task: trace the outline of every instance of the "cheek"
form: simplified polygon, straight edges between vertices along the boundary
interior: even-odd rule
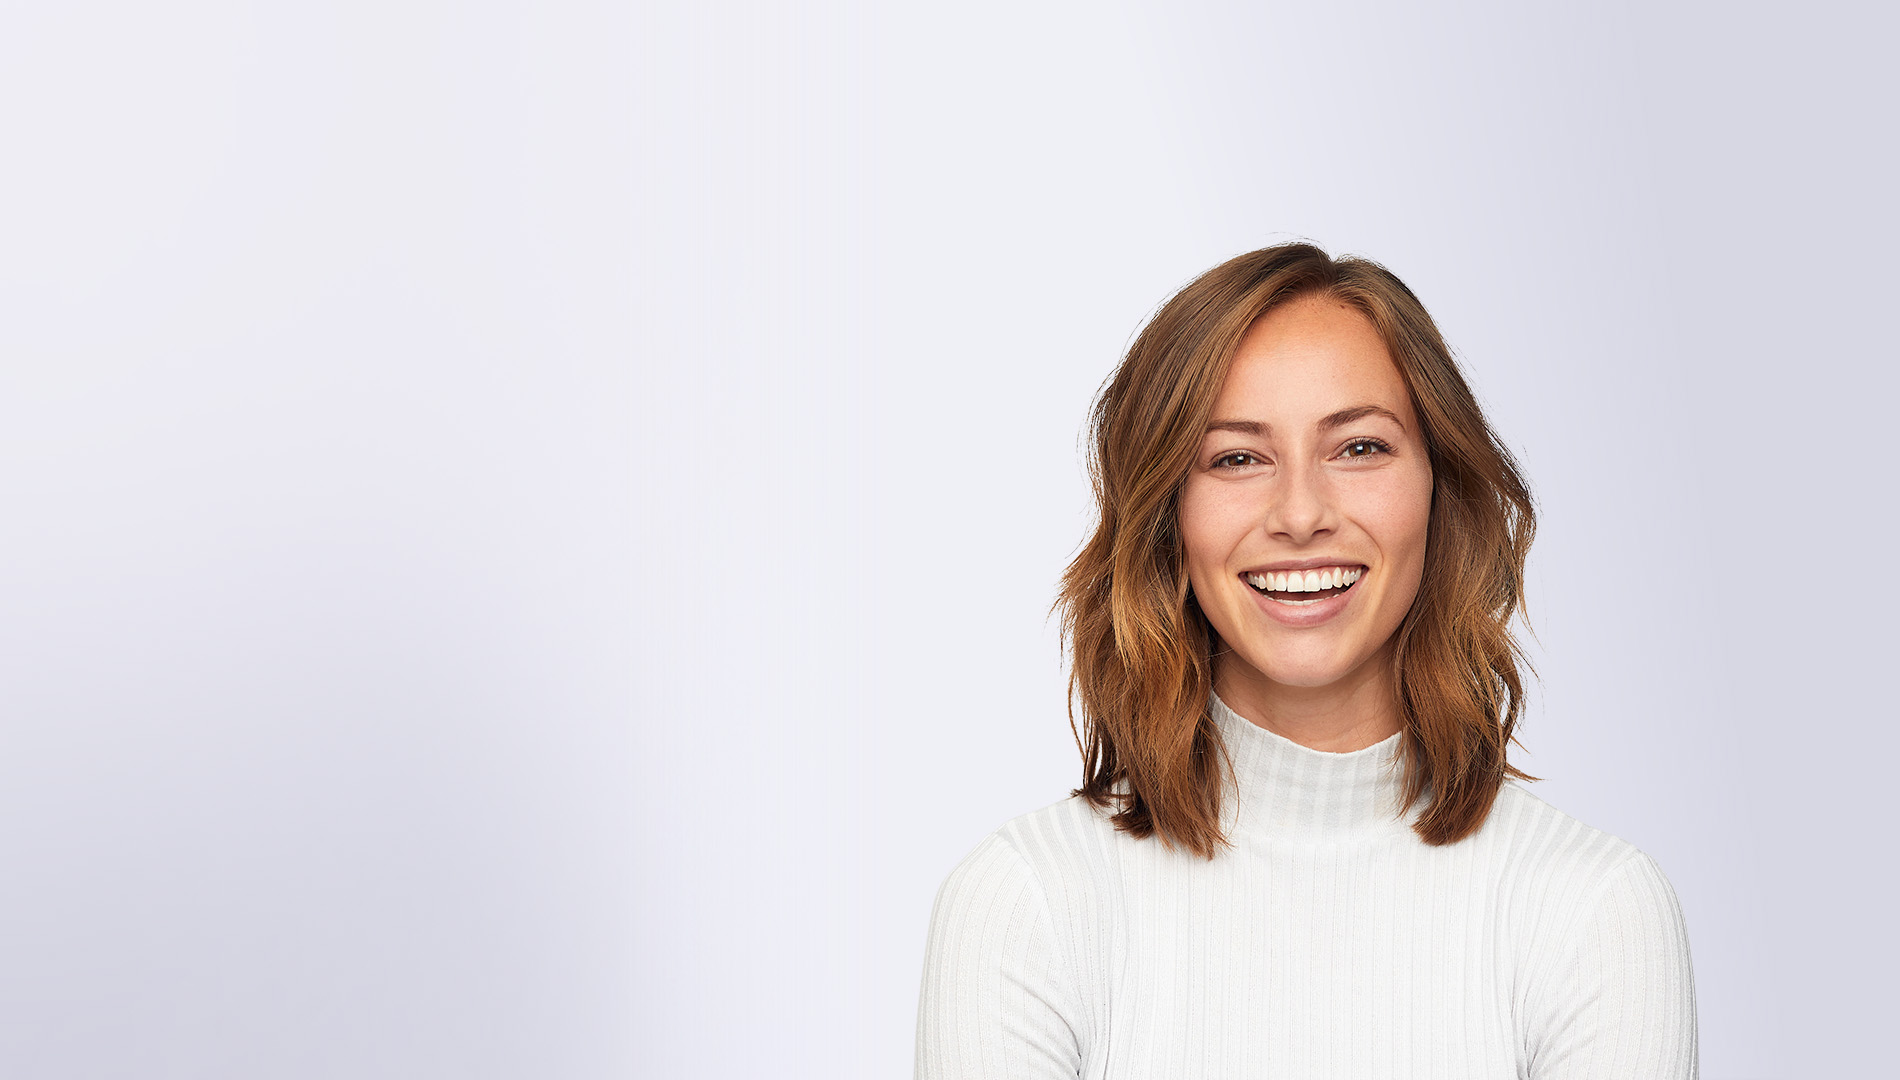
[[[1387,508],[1388,513],[1381,544],[1386,554],[1402,572],[1404,606],[1409,608],[1422,580],[1431,516],[1432,488],[1431,475],[1427,474],[1395,493]]]
[[[1391,475],[1389,484],[1383,485],[1364,506],[1361,520],[1386,558],[1402,566],[1421,570],[1429,528],[1432,497],[1432,478],[1429,472]]]
[[[1184,488],[1180,498],[1177,519],[1191,579],[1201,579],[1210,573],[1219,574],[1230,546],[1228,535],[1230,515],[1219,499],[1205,487],[1190,481]]]

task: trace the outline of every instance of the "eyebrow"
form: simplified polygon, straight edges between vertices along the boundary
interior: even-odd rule
[[[1388,418],[1404,430],[1405,426],[1398,416],[1390,410],[1378,405],[1364,404],[1338,410],[1321,419],[1319,426],[1323,429],[1329,429],[1345,425],[1369,416],[1377,415]],[[1222,430],[1238,432],[1262,438],[1271,432],[1270,425],[1251,420],[1237,419],[1218,419],[1210,422],[1206,428],[1207,432]]]

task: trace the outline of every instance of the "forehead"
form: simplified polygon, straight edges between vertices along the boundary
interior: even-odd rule
[[[1306,425],[1341,408],[1374,403],[1395,411],[1413,429],[1410,398],[1406,385],[1379,332],[1357,308],[1329,297],[1304,297],[1274,308],[1250,325],[1238,345],[1215,408],[1216,416],[1259,420],[1274,425]]]

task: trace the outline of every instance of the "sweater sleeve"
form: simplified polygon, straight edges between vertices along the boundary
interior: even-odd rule
[[[1694,1080],[1698,1075],[1696,1007],[1690,954],[1682,913],[1672,887],[1653,858],[1639,851],[1618,866],[1581,910],[1531,997],[1529,1040],[1530,1076],[1535,1080],[1579,1080],[1586,1077],[1616,1077],[1620,1080]]]
[[[1057,942],[1047,900],[1033,868],[1001,833],[989,836],[953,870],[938,892],[931,918],[919,1004],[915,1075],[918,1080],[965,1080],[1073,1078],[1080,1074],[1081,1055],[1071,1019],[1077,1015],[1072,976]]]

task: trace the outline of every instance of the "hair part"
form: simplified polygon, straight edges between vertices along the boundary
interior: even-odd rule
[[[1178,513],[1180,494],[1242,335],[1264,313],[1296,298],[1320,294],[1355,306],[1379,332],[1409,391],[1432,467],[1433,487],[1423,575],[1418,593],[1393,638],[1393,678],[1403,725],[1405,808],[1430,797],[1413,829],[1429,845],[1453,844],[1482,826],[1505,779],[1536,780],[1506,761],[1523,705],[1520,667],[1530,668],[1508,625],[1523,609],[1524,566],[1536,524],[1532,497],[1513,456],[1494,433],[1432,319],[1410,289],[1380,264],[1353,256],[1334,259],[1312,244],[1291,243],[1247,253],[1204,272],[1168,300],[1145,325],[1097,397],[1090,414],[1088,466],[1099,518],[1094,532],[1062,576],[1058,599],[1065,649],[1071,657],[1069,717],[1083,759],[1084,784],[1071,792],[1099,808],[1117,807],[1110,820],[1121,830],[1211,859],[1228,842],[1220,827],[1221,800],[1233,767],[1210,711],[1215,634],[1191,594]]]

